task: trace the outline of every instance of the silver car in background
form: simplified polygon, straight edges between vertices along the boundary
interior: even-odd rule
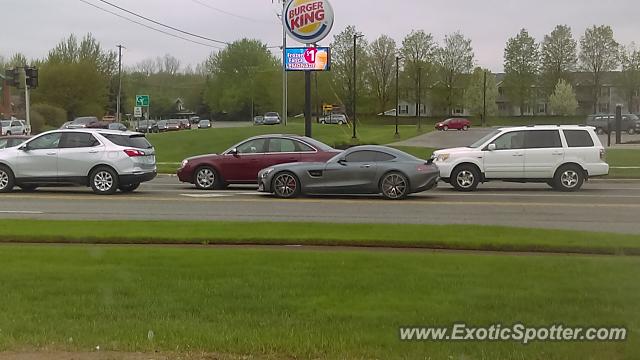
[[[267,112],[263,117],[263,124],[268,125],[274,125],[279,124],[281,123],[281,119],[279,113],[275,112]]]
[[[24,190],[31,191],[40,186],[50,186],[76,184],[91,187],[96,194],[113,194],[119,189],[123,192],[132,192],[143,182],[151,180],[157,175],[155,151],[143,134],[125,131],[102,129],[68,129],[45,132],[17,147],[8,148],[0,152],[0,192],[10,192],[16,185]]]
[[[428,190],[436,187],[439,176],[439,168],[429,160],[423,160],[401,151],[390,147],[369,145],[353,147],[335,156],[325,163],[290,163],[277,165],[261,170],[258,175],[259,191],[271,193],[280,198],[293,198],[302,194],[381,194],[388,199],[403,199],[409,194]]]

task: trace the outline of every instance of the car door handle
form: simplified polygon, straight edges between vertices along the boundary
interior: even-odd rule
[[[46,155],[56,155],[56,153],[54,152],[48,152],[50,153],[46,153]]]
[[[91,150],[89,151],[88,152],[88,153],[93,154],[95,154],[99,152],[98,150]]]
[[[552,155],[564,155],[564,153],[562,152],[553,152]]]
[[[512,156],[517,157],[521,157],[524,155],[522,154],[514,154]]]
[[[360,166],[362,168],[369,168],[372,166],[369,164],[365,164]]]

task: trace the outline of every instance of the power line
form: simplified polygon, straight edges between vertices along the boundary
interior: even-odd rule
[[[204,43],[197,41],[161,30],[137,21],[126,17],[117,13],[101,7],[85,0],[78,0],[84,3],[100,10],[111,14],[128,21],[144,27],[151,30],[170,36],[204,46],[208,46],[206,47],[221,49],[221,47],[209,44]]]
[[[202,6],[206,7],[210,9],[230,16],[249,21],[256,22],[260,22],[264,23],[273,24],[272,22],[264,20],[256,19],[240,15],[215,7],[212,6],[208,4],[198,0],[191,0],[194,2]]]
[[[157,21],[141,15],[126,9],[105,0],[97,0],[125,12],[153,23],[170,29],[181,33],[220,44],[229,45],[227,42],[210,38],[179,29],[169,25],[167,25]]]

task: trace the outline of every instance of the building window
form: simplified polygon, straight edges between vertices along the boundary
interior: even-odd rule
[[[399,114],[408,114],[408,110],[409,106],[407,105],[399,105],[399,110],[400,110]]]
[[[421,104],[420,107],[420,114],[422,115],[426,114],[426,106],[425,104]]]
[[[502,87],[498,87],[498,92],[500,96],[503,96],[504,95],[503,91],[504,92]]]
[[[546,113],[546,104],[539,104],[538,107],[538,113]]]
[[[507,109],[507,107],[505,103],[498,103],[498,110],[501,111],[506,111]]]
[[[454,110],[454,114],[459,115],[463,114],[463,110],[460,108],[455,108]]]
[[[598,109],[599,112],[602,113],[609,113],[609,103],[600,103]]]

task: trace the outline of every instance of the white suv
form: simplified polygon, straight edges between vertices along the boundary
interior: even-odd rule
[[[77,184],[91,187],[96,194],[113,194],[119,189],[123,192],[135,191],[141,182],[149,181],[156,176],[155,150],[142,134],[133,132],[101,129],[69,129],[46,132],[37,136],[18,146],[11,147],[0,151],[0,192],[9,192],[16,185],[27,191],[33,190],[37,187],[66,184]]]
[[[461,191],[473,191],[479,183],[494,180],[500,180],[516,182],[545,182],[556,189],[564,191],[574,191],[580,189],[584,181],[590,177],[608,175],[609,165],[604,161],[605,151],[593,128],[579,125],[546,126],[528,126],[497,129],[468,147],[446,149],[433,152],[434,163],[439,167],[442,180],[450,182],[454,188]]]

